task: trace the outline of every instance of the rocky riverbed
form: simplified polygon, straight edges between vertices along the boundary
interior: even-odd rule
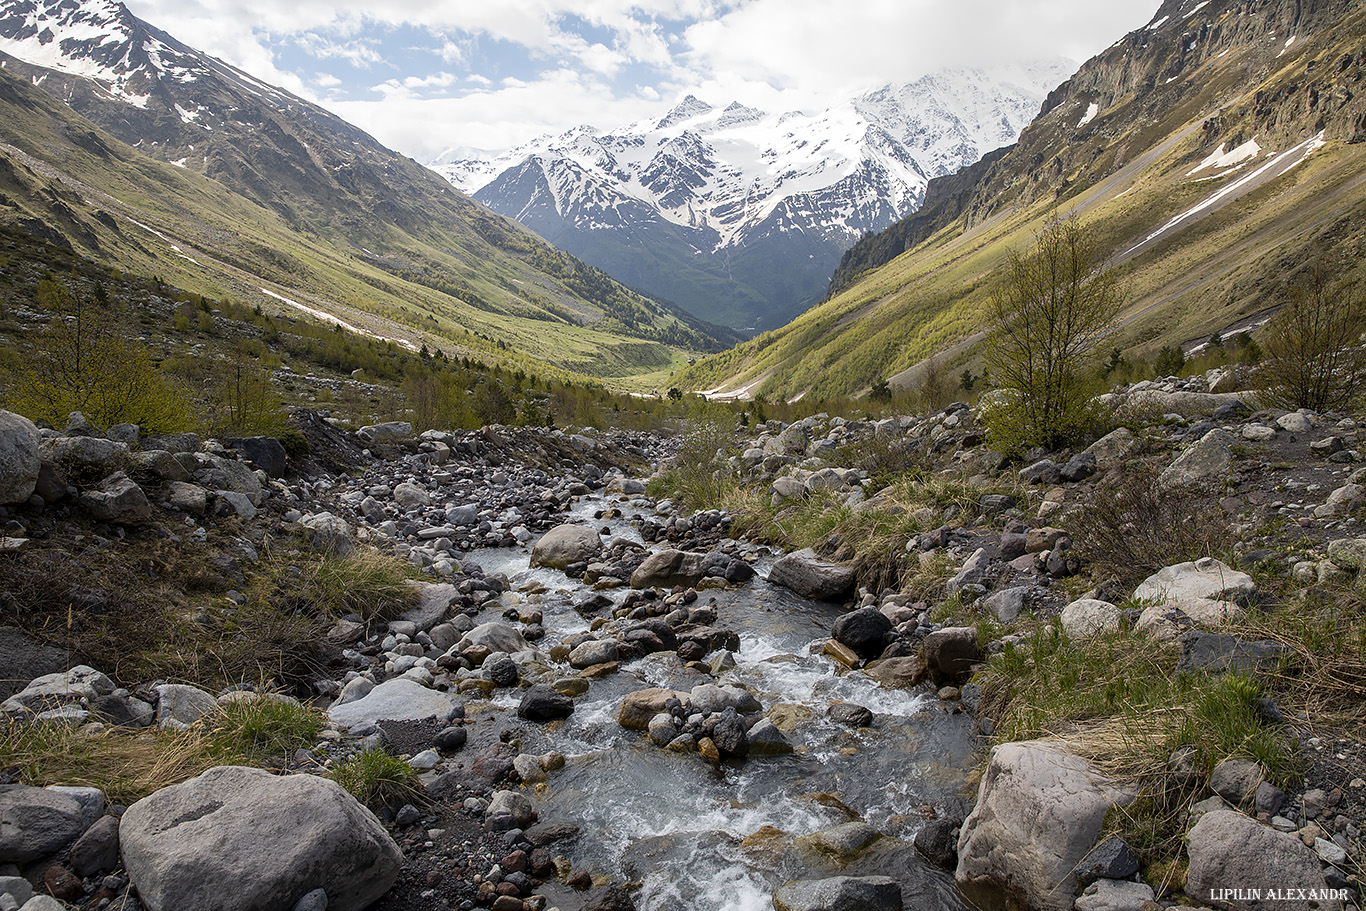
[[[1253,577],[1217,559],[1172,565],[1132,590],[1075,587],[1083,566],[1068,530],[1076,503],[1148,458],[1169,484],[1214,478],[1224,485],[1223,509],[1242,524],[1241,559],[1283,561],[1282,572],[1312,584],[1349,582],[1361,568],[1359,438],[1351,418],[1262,412],[1189,381],[1123,391],[1166,415],[1157,434],[1120,430],[1086,449],[1007,468],[1012,490],[928,511],[905,542],[905,561],[947,568],[937,593],[860,585],[856,560],[835,541],[789,554],[738,533],[733,516],[716,509],[691,514],[646,493],[646,478],[672,457],[674,443],[657,435],[499,428],[452,434],[384,424],[349,434],[306,412],[295,415],[312,455],[290,461],[275,440],[139,439],[135,428],[42,430],[0,413],[0,501],[7,502],[1,561],[53,547],[131,548],[152,539],[211,549],[243,580],[284,539],[335,557],[376,549],[413,567],[413,604],[383,623],[341,615],[320,635],[317,659],[280,694],[245,685],[212,692],[182,681],[115,679],[113,655],[66,655],[21,615],[0,636],[8,725],[61,724],[92,732],[192,731],[241,700],[294,700],[327,713],[320,736],[280,758],[280,774],[215,769],[124,807],[89,789],[28,787],[17,763],[0,789],[0,908],[203,907],[439,909],[802,909],[1000,906],[1095,910],[1197,901],[1216,907],[1275,907],[1215,893],[1268,871],[1329,909],[1356,906],[1362,755],[1352,738],[1295,737],[1307,761],[1299,787],[1283,791],[1244,758],[1217,767],[1190,814],[1185,888],[1143,879],[1131,847],[1106,834],[1106,812],[1139,796],[1138,784],[1108,775],[1062,741],[998,744],[976,777],[992,728],[973,677],[988,657],[1026,641],[1015,624],[1051,619],[1075,641],[1127,627],[1178,645],[1182,673],[1217,674],[1274,660],[1282,644],[1245,640],[1221,631],[1262,598]],[[966,406],[930,415],[860,423],[822,417],[757,427],[723,469],[763,489],[776,507],[833,492],[852,510],[885,508],[866,471],[827,461],[851,441],[879,440],[931,455],[966,479],[1002,477],[1002,458],[986,449]],[[381,747],[418,772],[424,793],[371,812],[321,776],[353,755]],[[985,611],[995,635],[954,623],[946,602]],[[71,611],[106,604],[86,586]]]

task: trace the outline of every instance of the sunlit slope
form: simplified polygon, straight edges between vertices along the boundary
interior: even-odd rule
[[[1127,304],[1119,342],[1139,353],[1209,333],[1276,303],[1277,291],[1312,259],[1327,256],[1341,272],[1356,269],[1366,223],[1366,120],[1363,101],[1366,13],[1343,1],[1305,8],[1289,2],[1269,5],[1253,17],[1235,3],[1167,3],[1148,28],[1134,33],[1086,65],[1050,98],[1043,113],[1008,154],[977,169],[971,192],[957,186],[926,203],[927,210],[847,253],[842,290],[786,327],[703,361],[679,375],[678,383],[697,389],[743,390],[781,397],[858,393],[880,378],[903,384],[927,357],[956,365],[978,339],[995,271],[1010,249],[1025,249],[1047,219],[1076,214],[1100,248],[1124,272]]]

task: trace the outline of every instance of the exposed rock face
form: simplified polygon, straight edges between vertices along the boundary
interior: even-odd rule
[[[325,889],[333,911],[360,911],[385,893],[397,878],[404,857],[376,818],[336,783],[311,775],[276,776],[261,770],[238,767],[217,767],[192,780],[159,791],[129,807],[120,826],[122,856],[131,880],[149,911],[260,909],[264,911],[289,911],[302,896],[317,888]]]
[[[850,566],[823,560],[812,550],[808,548],[785,555],[774,564],[767,579],[770,583],[783,586],[809,599],[827,601],[839,600],[849,592],[855,582],[855,569]]]
[[[1227,888],[1229,883],[1293,884],[1295,889],[1326,889],[1322,865],[1314,851],[1292,835],[1276,831],[1232,810],[1215,810],[1204,814],[1187,835],[1189,862],[1185,891],[1190,895],[1208,896],[1211,889]],[[1252,911],[1287,911],[1307,907],[1303,900],[1249,902],[1245,899],[1233,899],[1230,907]],[[1321,911],[1340,911],[1342,903],[1334,899],[1322,899],[1316,907]]]
[[[562,569],[573,563],[589,561],[601,551],[602,544],[596,530],[583,526],[563,524],[548,530],[532,548],[531,565]]]
[[[1134,795],[1099,773],[1085,761],[1053,743],[1026,742],[1002,744],[992,749],[975,808],[963,823],[958,843],[958,863],[955,879],[966,896],[981,907],[1071,911],[1077,890],[1075,868],[1100,839],[1106,813],[1115,803],[1128,803]]]
[[[1234,438],[1226,431],[1216,429],[1210,431],[1194,445],[1181,454],[1160,477],[1160,483],[1167,486],[1180,486],[1217,481],[1227,476],[1231,465]]]
[[[0,505],[25,503],[35,492],[41,465],[37,430],[34,424],[26,418],[8,411],[0,411]]]

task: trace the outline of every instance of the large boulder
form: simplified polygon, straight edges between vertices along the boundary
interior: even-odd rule
[[[1320,911],[1340,911],[1343,905],[1327,887],[1319,855],[1294,836],[1271,829],[1238,812],[1220,809],[1203,814],[1187,836],[1188,869],[1185,890],[1191,896],[1203,898],[1216,894],[1223,895],[1224,907],[1249,911],[1287,911],[1312,907]],[[1276,887],[1288,893],[1283,900],[1254,900],[1251,893],[1255,887]],[[1299,890],[1317,890],[1320,896],[1317,904],[1310,905],[1299,894]]]
[[[808,548],[788,554],[776,561],[769,573],[768,582],[785,587],[804,597],[814,600],[829,601],[841,600],[853,587],[856,575],[854,567],[821,559],[812,549]]]
[[[35,492],[41,465],[38,434],[35,425],[26,418],[12,412],[0,410],[0,505],[19,504],[25,503]]]
[[[375,817],[337,784],[313,775],[277,776],[262,770],[231,766],[213,768],[192,780],[160,790],[130,806],[122,818],[120,829],[121,852],[127,873],[148,911],[234,911],[248,907],[260,911],[290,911],[301,897],[318,888],[325,890],[330,911],[360,911],[384,894],[396,880],[403,863],[402,853]]]
[[[1235,570],[1213,557],[1205,557],[1196,561],[1168,566],[1144,580],[1134,591],[1132,599],[1150,601],[1159,606],[1181,607],[1183,602],[1197,602],[1203,600],[1217,600],[1240,601],[1250,597],[1256,590],[1255,582],[1248,574]]]
[[[973,812],[965,819],[959,837],[956,882],[970,901],[981,907],[1025,908],[1040,911],[1071,911],[1079,884],[1074,871],[1100,839],[1106,814],[1113,805],[1130,802],[1134,795],[1061,746],[1039,742],[1004,743],[992,749]]]
[[[978,641],[977,630],[972,627],[947,627],[929,634],[923,641],[922,651],[930,672],[935,679],[942,682],[951,682],[965,678],[971,674],[973,666],[982,660],[984,656]]]
[[[1180,455],[1160,476],[1159,483],[1164,486],[1174,487],[1210,483],[1221,481],[1229,475],[1235,438],[1224,430],[1217,428],[1208,432],[1197,442]]]
[[[705,575],[706,555],[672,549],[665,549],[650,554],[631,576],[630,583],[632,588],[641,589],[655,587],[669,588],[678,585],[691,587],[697,585]]]
[[[571,564],[590,561],[601,551],[602,543],[595,529],[577,525],[561,524],[547,531],[533,547],[529,565],[563,569]]]
[[[283,445],[277,438],[262,436],[242,438],[234,438],[226,440],[226,445],[240,452],[245,459],[265,472],[269,477],[278,478],[285,476],[288,469],[288,457]]]
[[[618,723],[624,728],[643,731],[648,729],[650,720],[657,714],[666,710],[666,703],[671,699],[677,699],[681,702],[690,698],[688,693],[662,688],[648,688],[628,693],[623,699],[617,715]]]
[[[519,630],[506,622],[492,621],[473,628],[463,636],[456,646],[457,650],[462,652],[470,648],[479,647],[487,648],[491,652],[501,652],[512,654],[528,649],[529,645]]]
[[[1063,608],[1060,619],[1062,629],[1070,640],[1081,640],[1095,635],[1118,631],[1123,612],[1115,605],[1106,601],[1088,598],[1083,598],[1071,602]]]

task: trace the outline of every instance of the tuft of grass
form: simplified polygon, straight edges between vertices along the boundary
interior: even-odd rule
[[[11,722],[0,730],[0,769],[16,774],[21,782],[39,787],[56,784],[99,787],[111,801],[127,805],[159,789],[193,778],[213,767],[227,764],[281,768],[283,757],[299,747],[311,745],[323,727],[321,712],[269,695],[233,703],[182,733],[150,729],[128,731],[110,727],[92,730],[57,722]]]
[[[357,614],[367,622],[391,620],[417,603],[417,593],[410,583],[413,567],[394,556],[371,548],[358,548],[345,558],[319,554],[310,558],[300,553],[289,553],[269,566],[267,578],[270,589],[256,592],[259,597],[271,600],[288,612],[332,620],[346,614]]]
[[[328,776],[362,803],[376,812],[385,807],[421,801],[424,791],[416,772],[405,762],[380,747],[371,747],[352,755],[335,766]]]

